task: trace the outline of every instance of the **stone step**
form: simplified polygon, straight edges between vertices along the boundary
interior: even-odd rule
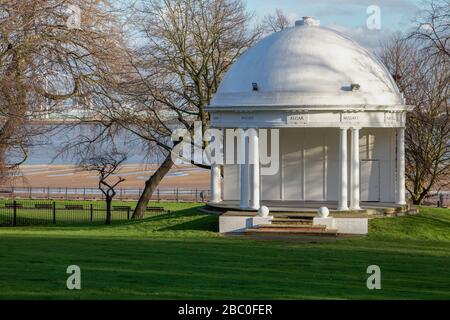
[[[318,216],[317,211],[317,210],[312,211],[314,212],[277,212],[272,214],[277,218],[292,219],[299,219],[312,220],[313,218]]]
[[[254,229],[252,228],[245,231],[246,234],[285,234],[308,235],[320,235],[337,236],[337,230],[331,229],[318,229],[296,228],[256,228]]]
[[[273,224],[282,224],[301,225],[312,225],[313,221],[312,219],[299,219],[281,218],[274,218],[272,221]]]
[[[260,228],[266,228],[270,229],[277,228],[300,229],[315,229],[313,230],[320,229],[326,229],[326,226],[322,225],[306,225],[298,224],[300,225],[286,224],[263,224],[258,227]]]

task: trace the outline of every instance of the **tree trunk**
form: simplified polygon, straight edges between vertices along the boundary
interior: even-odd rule
[[[151,177],[146,181],[144,190],[140,197],[136,207],[133,213],[132,219],[139,219],[143,218],[147,207],[150,200],[154,192],[164,177],[170,170],[174,164],[171,157],[171,154],[169,154],[161,165]]]
[[[417,200],[417,205],[422,205],[423,203],[423,202],[428,194],[428,191],[423,191],[419,196]]]
[[[112,197],[108,196],[106,198],[106,225],[110,225],[111,223],[111,211]]]
[[[424,199],[426,194],[422,193],[416,193],[412,195],[413,204],[416,205],[422,205],[422,203]]]

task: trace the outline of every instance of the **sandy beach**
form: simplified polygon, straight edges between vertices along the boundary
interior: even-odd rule
[[[71,165],[23,165],[17,173],[15,177],[6,183],[0,186],[9,187],[13,186],[19,188],[24,188],[28,187],[37,188],[45,187],[56,188],[62,187],[75,188],[96,188],[98,185],[98,178],[95,172],[91,172],[83,171],[78,167]],[[160,186],[162,188],[180,188],[193,189],[198,188],[205,189],[209,189],[209,171],[189,165],[183,165],[173,167],[163,180]],[[156,165],[136,164],[127,164],[115,175],[127,179],[119,186],[122,188],[143,188],[146,181],[156,169]]]

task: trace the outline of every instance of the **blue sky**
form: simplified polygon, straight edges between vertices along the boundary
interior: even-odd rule
[[[262,18],[269,13],[273,13],[278,7],[289,17],[293,20],[301,18],[303,16],[313,16],[321,21],[321,25],[331,27],[349,35],[367,47],[374,49],[379,43],[384,38],[393,32],[400,31],[404,31],[411,27],[411,22],[421,6],[422,0],[246,0],[249,11],[254,11],[258,18]],[[366,24],[368,16],[366,11],[369,5],[376,5],[380,7],[381,11],[381,30],[377,31],[371,31],[367,29]]]

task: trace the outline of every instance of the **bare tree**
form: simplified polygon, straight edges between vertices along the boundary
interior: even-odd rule
[[[194,130],[194,121],[200,121],[204,133],[208,126],[209,116],[206,110],[225,73],[237,58],[258,39],[260,32],[252,27],[252,16],[247,13],[244,3],[240,0],[139,0],[134,8],[133,15],[134,28],[139,31],[138,36],[140,45],[136,46],[129,56],[134,72],[132,78],[124,84],[122,94],[128,98],[127,102],[110,108],[103,116],[109,117],[145,141],[163,155],[164,159],[157,170],[145,183],[145,187],[133,214],[133,218],[141,218],[153,193],[161,181],[174,164],[170,152],[179,143],[171,141],[171,136],[176,129],[185,128],[191,135]],[[198,147],[204,148],[207,142]],[[210,167],[195,163],[204,168]]]
[[[12,0],[0,0],[0,168],[4,172],[26,160],[32,137],[38,133],[35,126],[31,126],[32,121],[44,115],[54,113],[65,104],[82,109],[83,105],[96,103],[107,92],[106,87],[111,87],[116,79],[111,75],[116,74],[121,61],[119,57],[123,43],[120,38],[121,32],[113,16],[108,10],[109,6],[107,0],[40,0],[34,1]],[[16,154],[17,160],[10,164],[11,153]]]
[[[416,21],[417,27],[411,34],[409,38],[421,40],[423,44],[423,50],[427,51],[429,55],[436,55],[443,54],[450,58],[450,0],[429,0],[426,3],[426,7],[421,11]]]
[[[282,10],[277,8],[274,14],[269,14],[264,17],[262,22],[262,26],[265,31],[269,33],[282,31],[283,30],[287,28],[291,25],[291,23],[288,18],[284,13]]]
[[[450,116],[448,102],[449,98],[448,91],[449,76],[448,72],[449,62],[447,55],[437,55],[423,49],[423,40],[396,35],[385,45],[381,58],[394,77],[400,89],[404,94],[408,104],[415,106],[414,111],[408,114],[406,136],[406,166],[407,188],[415,204],[421,204],[431,191],[438,190],[449,185],[450,163]]]
[[[98,187],[105,197],[106,205],[106,223],[107,225],[111,224],[112,201],[116,194],[115,188],[121,183],[125,181],[125,179],[119,176],[114,179],[114,175],[121,169],[121,165],[126,161],[127,157],[125,153],[113,152],[102,152],[102,154],[92,156],[81,161],[80,166],[84,171],[92,171],[97,172],[99,179]]]

